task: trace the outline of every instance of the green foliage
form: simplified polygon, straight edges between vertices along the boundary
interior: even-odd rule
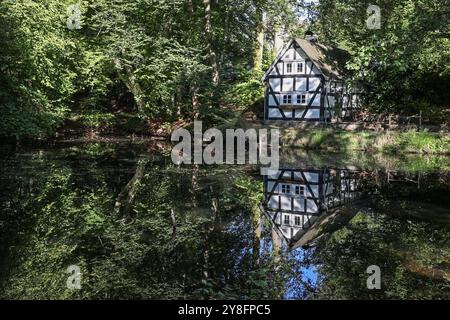
[[[120,111],[136,113],[140,118],[166,122],[172,122],[184,118],[191,119],[200,113],[199,117],[212,124],[217,124],[228,118],[233,117],[249,104],[255,104],[263,95],[259,78],[244,70],[253,63],[253,50],[257,33],[254,26],[260,24],[262,18],[261,13],[266,12],[273,17],[270,24],[278,24],[276,16],[292,17],[286,1],[229,0],[223,3],[211,2],[211,16],[207,16],[204,1],[161,0],[149,1],[101,0],[97,1],[85,0],[78,2],[81,12],[81,28],[72,30],[67,27],[69,1],[41,0],[12,1],[7,0],[0,2],[0,44],[2,48],[0,82],[0,105],[1,111],[0,136],[33,137],[42,134],[51,134],[61,125],[69,114],[80,114],[89,126],[105,125],[110,120],[92,114]],[[213,73],[220,75],[216,84],[210,80]],[[240,105],[230,113],[229,103]],[[216,66],[212,66],[211,57],[215,57]]]
[[[437,122],[448,121],[448,114],[444,112],[448,107],[449,96],[448,94],[450,61],[448,54],[450,49],[448,15],[448,1],[423,0],[419,1],[411,0],[394,1],[390,0],[379,1],[375,4],[381,8],[381,29],[370,29],[365,25],[368,17],[366,10],[372,1],[322,0],[318,6],[316,20],[312,27],[318,32],[321,41],[337,45],[349,50],[352,56],[347,66],[353,73],[355,79],[363,82],[367,90],[367,105],[376,112],[392,112],[410,114],[416,114],[421,110],[427,120]]]
[[[360,213],[353,218],[349,225],[333,234],[330,238],[323,241],[315,259],[322,262],[319,268],[320,278],[316,298],[329,299],[448,299],[448,281],[445,277],[445,271],[438,272],[434,270],[445,268],[445,261],[448,260],[449,248],[448,230],[445,226],[437,227],[425,222],[411,221],[404,223],[382,214],[370,214]],[[367,290],[366,281],[368,275],[365,271],[369,265],[379,265],[382,271],[382,290]]]
[[[27,109],[24,105],[19,106],[14,102],[6,102],[1,108],[2,111],[0,115],[0,135],[5,136],[9,136],[13,135],[17,137],[30,136],[37,136],[42,133],[46,133],[50,134],[54,131],[56,126],[61,124],[67,110],[66,108],[58,108],[54,111],[39,112]]]
[[[94,113],[92,114],[82,114],[80,117],[80,121],[83,125],[91,127],[97,127],[108,126],[112,125],[114,117],[115,116],[109,113]]]
[[[263,71],[272,62],[274,55],[271,45],[271,34],[283,28],[292,35],[299,35],[306,27],[298,25],[289,0],[229,0],[222,3],[211,1],[211,12],[207,14],[204,1],[160,0],[155,1],[85,0],[79,2],[82,16],[81,29],[70,30],[67,25],[69,1],[44,0],[30,0],[20,1],[5,0],[0,3],[0,45],[2,49],[0,60],[0,136],[33,137],[53,133],[70,114],[86,114],[89,123],[104,123],[109,121],[91,118],[94,113],[113,113],[120,111],[136,114],[139,118],[157,122],[172,122],[198,117],[212,125],[226,124],[234,121],[244,111],[261,108],[264,94],[260,79]],[[376,112],[422,113],[425,121],[442,123],[448,120],[447,109],[449,72],[447,6],[445,1],[385,0],[378,4],[382,10],[382,30],[370,30],[365,26],[367,1],[321,0],[312,29],[318,31],[322,42],[338,45],[349,50],[352,56],[347,66],[354,76],[354,80],[361,80],[368,90],[367,103]],[[265,37],[262,60],[259,41],[261,34]],[[219,79],[211,80],[216,73]],[[263,15],[266,19],[261,29]]]
[[[434,133],[424,132],[416,132],[410,131],[401,134],[399,138],[398,145],[393,147],[396,151],[405,152],[410,152],[435,153],[450,154],[450,137],[446,135],[438,135]]]
[[[171,299],[182,298],[251,298],[280,296],[284,279],[271,276],[276,264],[269,255],[262,256],[259,267],[254,267],[253,257],[248,248],[252,241],[251,212],[261,194],[261,183],[239,170],[180,168],[165,165],[167,159],[141,166],[128,157],[136,157],[136,150],[99,143],[77,145],[55,152],[40,152],[33,156],[18,159],[19,168],[35,168],[35,172],[19,172],[13,177],[2,176],[9,180],[8,186],[23,191],[0,194],[0,297],[4,299],[112,299],[135,298]],[[114,211],[117,195],[139,170],[144,174],[136,182],[135,199],[123,199],[129,202],[130,210],[128,220]],[[71,264],[80,266],[82,274],[82,290],[67,290],[67,269]],[[218,214],[214,214],[211,209],[213,200],[218,202]]]
[[[254,226],[261,214],[257,207],[263,196],[262,180],[257,172],[248,167],[179,167],[171,165],[169,159],[158,154],[150,160],[144,145],[92,143],[51,150],[41,149],[0,158],[0,177],[6,184],[0,197],[0,299],[186,299],[279,299],[291,293],[292,286],[301,291],[310,290],[313,296],[301,293],[301,297],[332,298],[442,298],[446,283],[441,277],[448,258],[448,227],[427,221],[432,217],[439,220],[449,219],[445,213],[437,217],[436,210],[423,211],[424,204],[408,206],[397,200],[409,197],[415,201],[425,199],[430,204],[449,204],[444,196],[448,182],[444,176],[438,177],[439,185],[423,175],[420,189],[414,184],[400,188],[395,183],[386,189],[377,188],[370,196],[370,206],[376,213],[358,214],[348,226],[329,237],[322,237],[323,243],[305,256],[306,250],[287,252],[274,250],[271,240],[272,225],[264,218],[263,234],[258,236]],[[365,290],[365,267],[378,263],[383,267],[383,291],[378,294]],[[69,290],[66,286],[67,277],[66,268],[77,264],[82,270],[82,290]],[[115,210],[119,195],[136,176],[134,196],[122,199],[130,209],[126,216]],[[303,266],[316,265],[320,276],[318,284],[306,283]],[[412,211],[422,210],[422,220],[410,220]],[[254,253],[256,239],[261,245],[256,260]],[[294,165],[306,164],[298,158]],[[409,213],[408,220],[398,216]]]
[[[256,105],[259,107],[263,105],[264,93],[264,87],[261,81],[262,73],[258,72],[250,72],[244,75],[243,74],[243,79],[228,92],[230,102],[239,106],[246,108]]]
[[[67,113],[71,95],[75,90],[74,85],[77,76],[76,55],[78,51],[77,45],[70,38],[64,30],[63,17],[65,13],[65,7],[64,3],[53,1],[49,3],[42,1],[1,1],[0,6],[0,44],[2,51],[0,58],[1,71],[0,76],[0,105],[1,111],[0,136],[16,135],[17,136],[36,135],[42,132],[49,132],[62,122]]]

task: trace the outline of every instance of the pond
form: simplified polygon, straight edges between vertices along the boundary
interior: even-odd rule
[[[170,161],[170,150],[156,142],[59,143],[49,146],[24,147],[19,150],[2,149],[0,160],[0,299],[337,299],[450,299],[450,174],[447,158],[388,158],[359,154],[319,154],[289,151],[283,152],[280,168],[261,177],[258,166],[177,166]],[[379,286],[368,288],[379,280]]]

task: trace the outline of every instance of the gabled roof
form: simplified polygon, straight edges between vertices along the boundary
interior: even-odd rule
[[[277,63],[284,55],[289,48],[295,43],[310,58],[312,62],[322,73],[326,78],[342,79],[344,71],[343,67],[348,59],[349,54],[344,50],[334,47],[330,47],[314,42],[299,38],[295,38],[289,42],[289,43],[278,55],[272,64],[263,76],[262,81],[265,81]]]

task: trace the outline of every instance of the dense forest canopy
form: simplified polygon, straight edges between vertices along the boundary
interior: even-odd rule
[[[433,1],[423,0],[417,1],[407,0],[397,1],[387,0],[375,1],[321,0],[314,17],[313,27],[327,43],[336,45],[348,50],[353,56],[347,67],[356,79],[362,80],[365,85],[368,96],[367,104],[379,112],[387,111],[416,113],[421,110],[429,116],[439,114],[444,108],[448,109],[450,98],[448,93],[450,70],[450,37],[449,30],[450,3],[444,0]],[[372,17],[374,13],[366,13],[370,4],[376,4],[380,9],[380,29],[367,29],[366,20],[360,17]]]
[[[449,53],[449,1],[380,0],[376,3],[381,9],[381,29],[368,29],[366,24],[368,1],[322,0],[311,5],[305,1],[283,0],[97,0],[65,1],[47,0],[3,0],[0,4],[0,108],[0,136],[31,137],[53,133],[69,119],[78,119],[90,125],[107,124],[120,114],[126,118],[132,130],[143,123],[172,123],[181,120],[185,123],[199,117],[212,125],[222,123],[233,124],[243,111],[253,106],[262,108],[263,92],[260,76],[275,56],[274,41],[277,35],[302,36],[307,29],[314,31],[324,44],[339,46],[351,52],[351,59],[346,66],[352,79],[362,81],[367,90],[367,106],[378,112],[397,112],[416,113],[421,110],[430,120],[448,121]]]

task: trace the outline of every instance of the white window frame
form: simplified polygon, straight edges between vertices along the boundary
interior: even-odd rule
[[[290,196],[292,189],[290,184],[281,184],[281,193],[284,194],[289,194]]]
[[[294,216],[294,225],[297,226],[301,226],[301,217],[299,216]],[[298,224],[297,222],[298,220]]]
[[[283,219],[283,223],[286,225],[290,225],[290,215],[286,214],[284,214]]]
[[[293,74],[293,64],[294,66],[293,62],[286,62],[286,74]],[[290,70],[289,72],[289,68],[290,66]]]
[[[288,105],[292,104],[292,94],[283,94],[282,99],[282,104],[284,105]]]
[[[294,188],[292,189],[293,193],[294,196],[298,196],[303,197],[305,196],[305,186],[303,185],[294,185]],[[299,188],[300,193],[297,194],[297,188]]]
[[[307,98],[307,94],[305,93],[299,93],[298,95],[297,93],[296,100],[297,104],[302,105],[307,105],[308,103]],[[304,100],[303,98],[304,96]]]
[[[302,62],[298,62],[296,68],[297,66],[296,71],[296,73],[299,74],[303,74],[304,72],[304,63]],[[299,71],[299,66],[301,66],[301,67]]]

